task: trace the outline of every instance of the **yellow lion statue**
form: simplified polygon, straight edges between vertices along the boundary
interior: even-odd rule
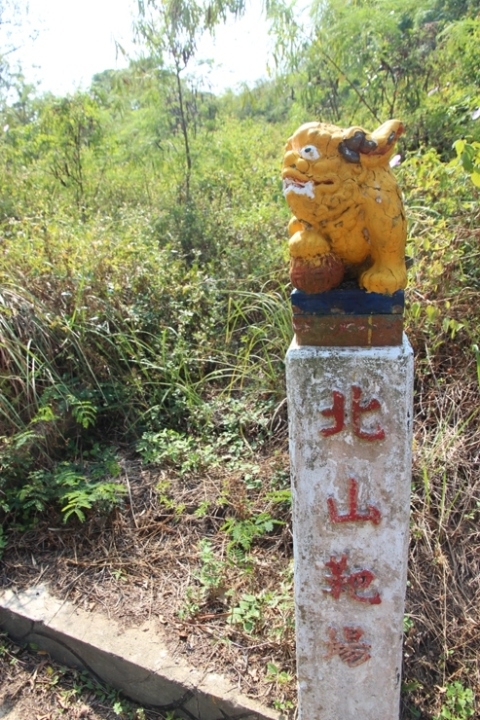
[[[396,141],[403,131],[403,124],[397,120],[390,120],[371,133],[359,127],[343,129],[330,124],[312,122],[302,125],[286,143],[282,174],[284,194],[294,216],[289,224],[290,275],[293,286],[308,293],[323,292],[339,285],[345,277],[357,277],[359,285],[369,292],[391,294],[405,287],[407,279],[405,261],[406,222],[401,195],[389,163],[394,151]]]

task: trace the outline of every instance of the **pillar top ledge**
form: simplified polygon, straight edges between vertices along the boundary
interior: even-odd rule
[[[293,338],[287,352],[287,359],[292,360],[307,360],[316,358],[337,356],[338,358],[355,356],[359,358],[370,358],[379,357],[393,361],[397,361],[413,354],[413,350],[406,334],[403,333],[401,344],[389,346],[330,346],[304,345],[298,342],[297,337]]]

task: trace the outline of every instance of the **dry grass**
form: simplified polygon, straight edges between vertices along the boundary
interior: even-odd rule
[[[478,529],[480,513],[480,473],[479,388],[474,379],[475,367],[463,368],[465,374],[459,379],[458,359],[447,346],[442,353],[438,353],[434,364],[428,357],[417,362],[416,428],[415,433],[409,577],[407,596],[408,629],[405,641],[404,664],[404,683],[411,688],[405,717],[415,717],[414,709],[421,713],[417,717],[428,718],[440,711],[446,687],[454,681],[460,681],[464,687],[470,687],[476,697],[480,697],[480,625],[478,615],[480,603],[480,534]]]
[[[121,482],[126,486],[128,502],[109,517],[94,516],[85,524],[63,526],[56,515],[42,519],[34,530],[14,535],[5,553],[1,581],[4,586],[24,586],[46,581],[55,593],[90,611],[96,610],[131,624],[153,617],[168,630],[172,652],[186,656],[193,664],[224,673],[245,692],[265,703],[276,703],[295,716],[295,670],[291,563],[292,551],[288,505],[279,501],[278,492],[288,473],[286,426],[282,407],[274,420],[280,421],[268,450],[250,454],[248,468],[256,467],[253,485],[245,469],[226,458],[206,473],[182,473],[170,466],[144,466],[134,458],[123,457]],[[407,606],[402,718],[431,719],[440,713],[446,687],[457,680],[480,696],[479,673],[480,540],[478,528],[480,501],[478,406],[478,386],[473,365],[467,365],[452,343],[444,343],[433,360],[421,350],[421,334],[416,334],[416,409],[410,567]],[[233,543],[225,524],[228,517],[238,523],[266,512],[282,523],[254,538],[248,552]],[[232,622],[232,611],[246,597],[259,614],[249,623]]]
[[[266,676],[267,662],[273,662],[282,670],[293,672],[294,660],[290,560],[291,544],[287,507],[280,509],[286,521],[256,541],[250,552],[237,562],[229,548],[230,539],[222,529],[227,516],[242,519],[273,508],[267,497],[270,478],[288,466],[288,457],[281,451],[271,457],[257,457],[258,481],[264,485],[263,491],[247,492],[240,473],[217,468],[210,475],[181,477],[172,470],[144,468],[135,460],[124,460],[121,481],[126,484],[129,501],[109,518],[93,517],[87,525],[58,525],[58,518],[45,519],[34,530],[14,536],[4,557],[2,584],[21,587],[46,582],[55,594],[90,611],[97,610],[130,624],[154,617],[169,631],[172,652],[186,655],[192,663],[224,672],[247,693],[268,702],[275,680]],[[255,633],[247,633],[239,626],[227,623],[230,609],[246,592],[260,596],[260,589],[265,599]],[[201,579],[201,541],[209,538],[215,557],[215,579]],[[199,517],[198,508],[209,502],[210,511]]]

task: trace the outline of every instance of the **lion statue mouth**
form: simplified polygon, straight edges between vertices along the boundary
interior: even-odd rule
[[[314,190],[315,184],[313,180],[309,180],[303,181],[297,178],[289,177],[285,177],[283,180],[283,194],[286,196],[288,193],[292,192],[299,195],[306,195],[314,200],[315,195]]]
[[[283,177],[283,193],[285,197],[292,192],[298,195],[305,195],[312,199],[315,199],[315,188],[319,186],[332,186],[336,183],[331,179],[325,179],[321,180],[308,178],[304,180],[296,176],[288,175]]]

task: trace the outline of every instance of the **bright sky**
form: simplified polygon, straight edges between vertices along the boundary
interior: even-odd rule
[[[135,0],[29,0],[29,26],[37,32],[37,38],[33,41],[27,37],[24,30],[20,48],[14,57],[20,62],[27,81],[40,80],[40,89],[62,95],[81,87],[87,88],[93,75],[106,69],[123,67],[128,63],[116,50],[116,41],[133,54],[132,34],[133,16],[136,5]],[[197,56],[199,60],[214,59],[216,68],[208,73],[208,87],[217,92],[245,81],[251,84],[256,80],[266,76],[268,56],[271,45],[266,22],[260,12],[261,5],[260,0],[251,0],[250,7],[245,17],[224,27],[218,27],[215,42],[208,35],[202,39]],[[207,73],[207,66],[202,64],[203,71]]]

